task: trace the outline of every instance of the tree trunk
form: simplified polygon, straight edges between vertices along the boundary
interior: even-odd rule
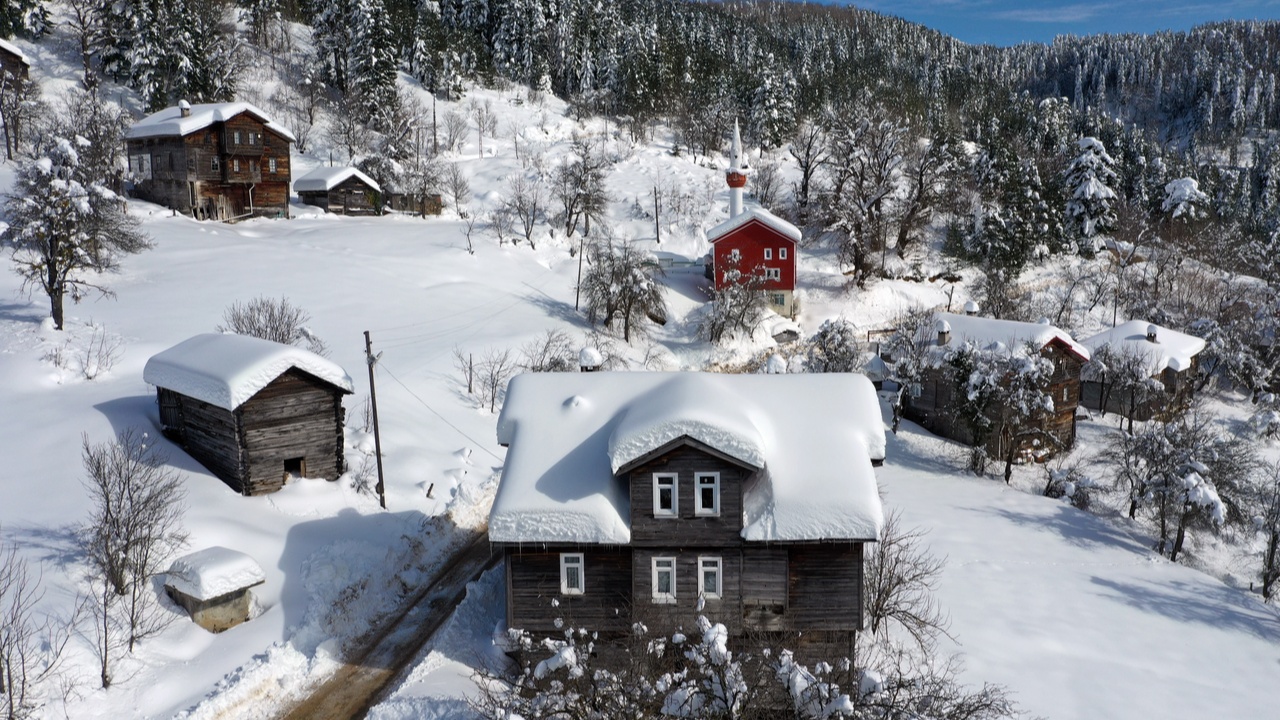
[[[51,307],[51,316],[54,322],[55,328],[60,331],[63,330],[64,320],[64,312],[63,308],[64,298],[60,288],[51,292],[49,296]]]
[[[1185,507],[1183,511],[1180,515],[1179,522],[1173,546],[1171,551],[1170,558],[1170,562],[1176,562],[1177,557],[1181,550],[1184,542],[1186,531],[1186,527],[1189,511]]]

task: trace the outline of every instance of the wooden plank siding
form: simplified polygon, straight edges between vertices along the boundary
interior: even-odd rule
[[[554,620],[562,619],[565,627],[580,627],[606,633],[627,632],[631,625],[631,550],[623,547],[539,546],[505,546],[504,551],[508,589],[507,614],[509,627],[523,629],[535,634],[550,635],[559,633]],[[584,593],[580,595],[565,595],[560,592],[560,556],[561,552],[582,552],[584,556]]]
[[[239,423],[234,412],[164,388],[157,388],[158,400],[162,410],[162,433],[181,447],[217,477],[238,492],[245,492],[244,475],[245,456],[239,438]]]
[[[657,545],[736,547],[741,545],[743,491],[748,475],[746,469],[685,444],[644,463],[629,472],[630,490],[631,543],[635,548]],[[720,514],[713,517],[695,515],[695,473],[716,472],[720,474]],[[654,477],[656,473],[677,473],[677,503],[678,517],[654,517]]]
[[[786,612],[786,629],[797,631],[827,630],[834,631],[854,631],[862,628],[863,543],[824,543],[788,546],[788,606]]]

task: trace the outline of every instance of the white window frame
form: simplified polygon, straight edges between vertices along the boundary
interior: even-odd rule
[[[781,279],[780,268],[766,267],[765,269],[765,279],[776,281]]]
[[[658,518],[679,518],[678,484],[678,473],[654,473],[653,478],[653,517]],[[660,497],[664,481],[670,481],[672,507],[668,510],[660,508]]]
[[[585,559],[583,553],[560,553],[560,589],[562,595],[583,595],[585,591]],[[575,566],[578,572],[578,583],[576,588],[569,583],[568,569]]]
[[[651,562],[652,574],[652,602],[662,604],[672,604],[676,602],[677,560],[674,556],[658,556],[653,558]],[[658,580],[660,573],[670,573],[669,593],[660,593]],[[659,568],[660,563],[665,564],[669,563],[669,566]]]
[[[273,157],[268,158],[268,162],[269,172],[273,174],[277,173],[277,159]]]
[[[695,516],[706,517],[718,517],[721,513],[720,472],[697,472],[694,476],[694,496]],[[713,490],[713,502],[711,508],[703,505],[703,479],[711,478],[710,486]]]
[[[250,132],[249,131],[248,136],[249,145],[257,145],[256,139],[258,133]]]
[[[779,260],[786,260],[788,256],[787,248],[784,247],[779,249]]]
[[[237,130],[233,132],[233,145],[241,145],[241,131]]]
[[[722,558],[717,556],[698,556],[698,587],[700,596],[709,599],[719,599],[723,597],[723,565]],[[714,566],[715,576],[715,587],[709,588],[705,585],[706,571]]]
[[[232,163],[232,171],[236,173],[241,172],[240,158],[233,158]]]
[[[772,260],[772,248],[765,248],[763,251],[765,260]]]

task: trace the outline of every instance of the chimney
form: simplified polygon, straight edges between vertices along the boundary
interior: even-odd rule
[[[938,346],[945,346],[949,344],[951,332],[951,327],[947,321],[940,319],[936,322],[937,340]]]
[[[1148,324],[1146,337],[1147,341],[1154,344],[1158,342],[1157,338],[1158,330],[1157,326],[1153,324]]]
[[[599,370],[603,363],[603,359],[599,350],[593,347],[584,347],[579,354],[579,364],[581,372],[595,372]]]
[[[180,116],[184,118],[191,116],[191,107],[188,101],[182,99],[178,104],[180,112]]]
[[[967,316],[976,316],[980,310],[979,304],[973,300],[968,300],[964,306],[964,311]]]

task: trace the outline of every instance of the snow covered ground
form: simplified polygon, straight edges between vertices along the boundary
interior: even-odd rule
[[[118,296],[69,305],[66,331],[51,330],[44,299],[23,294],[6,258],[0,261],[0,489],[0,535],[43,569],[44,610],[65,615],[73,608],[87,567],[76,548],[73,530],[89,513],[80,460],[81,437],[97,444],[130,427],[147,431],[183,478],[191,551],[217,544],[248,554],[266,571],[254,621],[212,636],[182,618],[121,661],[113,688],[99,691],[87,639],[75,639],[66,670],[76,689],[64,699],[55,692],[47,712],[77,718],[266,717],[334,667],[337,649],[395,604],[453,546],[456,528],[483,524],[504,453],[494,439],[495,416],[464,392],[452,355],[518,348],[549,330],[564,330],[577,345],[610,344],[632,368],[691,369],[737,360],[772,343],[764,338],[716,349],[692,337],[705,283],[697,269],[668,273],[669,323],[631,346],[595,335],[574,307],[575,243],[540,227],[537,247],[499,245],[490,233],[478,230],[471,255],[463,223],[452,210],[440,218],[340,218],[295,205],[293,220],[257,220],[235,225],[196,222],[147,203],[132,203],[157,247],[123,262],[123,273],[105,279]],[[1251,716],[1280,704],[1275,672],[1280,653],[1278,616],[1242,590],[1154,556],[1140,532],[1052,501],[961,474],[955,447],[904,424],[878,474],[889,506],[902,508],[908,524],[928,528],[934,552],[950,556],[940,593],[968,667],[966,680],[1006,683],[1029,713],[1054,718]],[[313,316],[309,325],[357,385],[346,406],[357,415],[367,388],[362,331],[371,330],[377,364],[388,511],[352,481],[301,480],[265,497],[241,498],[158,434],[154,390],[141,379],[147,358],[195,334],[213,331],[228,304],[260,296],[286,297]],[[614,227],[662,256],[692,261],[707,252],[703,232],[726,217],[722,170],[707,158],[673,156],[664,130],[648,145],[635,145],[611,128],[605,148],[616,161],[609,179]],[[404,683],[370,716],[381,718],[463,717],[469,667],[498,660],[488,639],[502,619],[504,590],[497,571],[486,574]],[[471,177],[474,215],[494,207],[531,152],[543,152],[549,164],[566,155],[574,130],[606,131],[604,121],[574,122],[559,101],[525,102],[523,89],[470,91],[499,113],[499,138],[486,138],[481,158],[474,134],[449,158]],[[809,335],[828,317],[842,316],[871,331],[905,308],[964,303],[963,285],[892,280],[851,291],[830,254],[809,249],[800,252],[801,327]],[[52,47],[27,45],[51,96],[70,84],[70,66]],[[120,347],[112,368],[86,380],[84,352],[95,333]],[[643,211],[656,185],[683,198],[663,223],[661,245]],[[351,430],[347,457],[357,469],[372,443],[365,433]],[[327,147],[294,162],[297,176],[322,163]],[[1014,485],[1034,488],[1040,469],[1019,469]],[[1102,431],[1083,427],[1081,455],[1092,451]],[[13,164],[0,165],[0,190],[12,185]],[[1196,556],[1216,560],[1208,540]],[[925,275],[946,265],[929,256]]]

